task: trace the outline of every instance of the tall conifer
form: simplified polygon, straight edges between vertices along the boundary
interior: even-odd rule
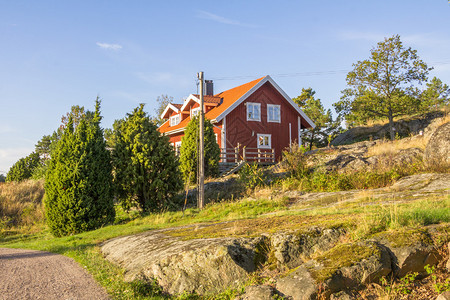
[[[57,236],[72,234],[97,228],[114,221],[115,213],[113,204],[112,181],[112,169],[109,153],[106,149],[106,145],[103,136],[103,131],[100,127],[100,102],[97,97],[95,114],[91,121],[82,118],[75,129],[72,118],[70,116],[61,138],[58,142],[48,166],[45,189],[47,196],[45,201],[47,221],[52,233]]]

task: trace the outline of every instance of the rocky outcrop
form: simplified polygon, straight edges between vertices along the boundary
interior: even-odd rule
[[[433,112],[407,120],[403,120],[395,121],[394,124],[395,131],[399,136],[404,137],[411,135],[416,135],[421,132],[425,135],[431,134],[436,128],[441,118],[445,115],[444,112]],[[389,124],[382,125],[375,125],[368,127],[363,126],[351,128],[334,139],[331,143],[333,146],[350,144],[366,140],[376,140],[385,138],[389,138],[390,133],[389,128]]]
[[[308,167],[315,168],[323,168],[324,171],[328,172],[349,173],[366,170],[368,171],[386,168],[399,167],[413,164],[422,160],[423,156],[423,151],[418,148],[410,148],[400,150],[394,153],[371,156],[368,156],[369,148],[381,143],[383,141],[368,141],[366,142],[359,142],[354,144],[341,146],[330,148],[323,148],[310,151],[305,153]],[[423,138],[421,137],[413,137],[416,138]]]
[[[245,290],[245,294],[244,294],[236,299],[243,300],[271,300],[276,299],[277,295],[273,287],[272,287],[268,285],[251,285],[253,286],[248,286]]]
[[[407,274],[417,272],[421,277],[427,274],[424,268],[427,265],[436,265],[442,258],[438,250],[441,245],[435,245],[428,232],[427,231],[413,230],[402,230],[394,234],[386,232],[376,235],[376,240],[390,249],[393,260],[394,274],[397,278],[402,278]]]
[[[221,291],[223,287],[236,288],[248,279],[248,274],[256,270],[258,259],[256,251],[264,238],[244,238],[238,239],[232,238],[184,240],[166,235],[160,230],[136,235],[117,238],[107,242],[100,248],[107,259],[121,266],[127,270],[125,279],[129,281],[137,279],[153,280],[155,278],[164,291],[171,294],[179,294],[186,292],[203,294]]]
[[[271,236],[271,255],[275,259],[278,266],[284,266],[290,269],[297,267],[307,260],[315,253],[325,252],[327,250],[334,247],[342,236],[346,233],[343,229],[336,228],[328,229],[323,229],[319,227],[311,227],[305,232],[284,232],[276,233]]]
[[[437,129],[431,137],[427,145],[424,158],[427,165],[433,166],[450,167],[450,121],[449,123],[444,124]]]
[[[319,293],[323,296],[328,297],[332,294],[342,291],[354,289],[368,283],[375,282],[384,276],[388,275],[391,271],[391,263],[390,256],[386,248],[374,242],[368,241],[364,242],[343,244],[339,245],[313,260],[309,261],[284,278],[277,281],[277,288],[279,292],[286,296],[291,296],[294,300],[301,299],[315,299]]]

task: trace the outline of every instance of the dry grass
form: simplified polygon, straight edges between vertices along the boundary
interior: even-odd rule
[[[398,153],[401,150],[412,148],[417,148],[425,150],[427,144],[429,140],[429,137],[415,136],[416,137],[406,138],[399,140],[392,141],[388,140],[383,140],[372,147],[368,148],[367,157],[383,155],[390,155]]]
[[[0,185],[0,230],[16,227],[31,226],[38,224],[42,224],[44,220],[44,210],[43,206],[44,188],[44,184],[43,180],[36,181],[34,180],[27,180],[29,181],[5,183]]]

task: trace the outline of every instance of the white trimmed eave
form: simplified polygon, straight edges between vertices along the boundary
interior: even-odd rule
[[[174,112],[179,113],[179,109],[170,103],[169,103],[163,112],[160,117],[161,119],[165,119],[165,116],[169,110],[170,109],[172,109]]]
[[[270,82],[272,85],[285,99],[306,121],[312,128],[315,128],[315,124],[300,108],[276,83],[268,74],[259,82],[236,101],[231,105],[223,112],[212,121],[219,122],[228,114],[244,101],[257,90],[263,85],[267,82]]]
[[[190,102],[191,100],[197,103],[200,103],[200,99],[199,99],[192,94],[190,94],[188,98],[185,100],[183,105],[180,110],[180,111],[184,111],[186,107]]]

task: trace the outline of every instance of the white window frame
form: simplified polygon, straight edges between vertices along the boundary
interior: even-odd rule
[[[281,105],[269,104],[267,104],[267,121],[270,122],[277,123],[281,123]],[[272,118],[270,118],[270,112],[272,109]],[[275,113],[278,112],[278,114]],[[275,118],[276,117],[278,118]]]
[[[190,112],[190,117],[192,118],[200,114],[200,107],[196,107],[198,108],[192,108]]]
[[[170,123],[169,124],[170,126],[174,126],[178,125],[181,121],[181,118],[180,114],[176,114],[178,115],[171,116],[169,120]]]
[[[271,134],[257,134],[257,148],[266,149],[270,149],[271,147]],[[260,142],[260,138],[264,139],[267,138],[267,144],[261,145]]]
[[[257,103],[247,102],[246,105],[246,111],[247,121],[261,121],[261,103]],[[254,116],[254,108],[257,107],[259,113],[257,118]],[[250,111],[253,115],[251,118],[250,115]]]

